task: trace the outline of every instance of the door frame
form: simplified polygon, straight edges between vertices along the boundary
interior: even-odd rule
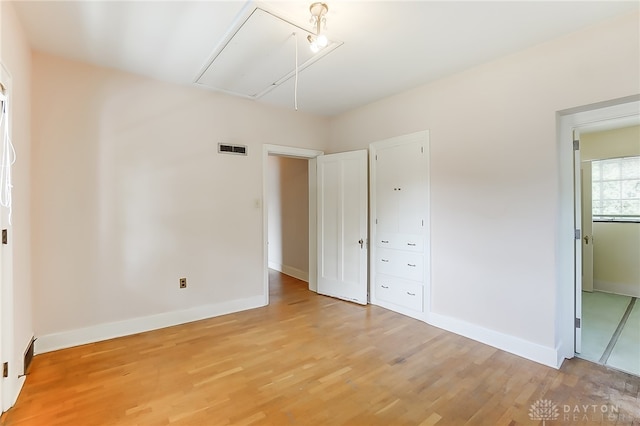
[[[577,273],[579,263],[581,272],[582,244],[576,244],[576,230],[582,232],[580,222],[576,219],[582,216],[580,202],[581,194],[575,189],[580,187],[580,182],[576,182],[576,175],[574,171],[574,163],[580,156],[573,150],[574,131],[579,132],[603,130],[640,123],[640,94],[556,112],[557,134],[557,150],[559,162],[559,202],[556,238],[556,295],[557,299],[556,308],[557,327],[556,344],[558,358],[557,365],[561,365],[563,359],[574,358],[576,347],[576,334],[582,331],[576,327],[576,314],[581,308],[581,296],[576,289],[582,289],[582,280],[581,273]]]
[[[316,226],[317,228],[316,209],[317,202],[316,191],[316,172],[315,174],[316,157],[324,154],[324,151],[286,146],[268,144],[264,144],[262,164],[263,170],[263,191],[262,202],[263,224],[262,228],[263,236],[263,241],[262,245],[263,253],[263,283],[264,305],[269,305],[268,246],[268,156],[277,156],[304,159],[308,160],[309,170],[308,176],[309,184],[309,290],[317,292],[317,247],[316,243],[317,237]]]

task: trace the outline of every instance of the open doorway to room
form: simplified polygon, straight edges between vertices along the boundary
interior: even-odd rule
[[[263,150],[263,282],[265,305],[269,304],[270,292],[269,277],[282,276],[282,273],[270,268],[286,269],[285,273],[300,275],[308,282],[308,290],[317,291],[316,273],[317,269],[316,246],[316,158],[324,153],[321,151],[301,148],[264,144]],[[300,235],[304,228],[299,222],[290,227],[287,218],[282,216],[281,209],[287,210],[287,214],[292,214],[287,204],[295,203],[295,212],[296,220],[306,220],[306,247],[307,259],[306,268],[294,265],[305,265],[296,255],[292,265],[288,265],[289,251],[297,247],[299,243],[281,240],[300,239],[304,240],[305,236]],[[295,201],[296,197],[305,198],[307,203],[306,219],[301,219],[303,199]],[[286,181],[297,174],[301,181],[294,184]],[[306,163],[306,180],[300,178]],[[283,200],[281,195],[284,190],[290,200]],[[285,162],[289,170],[285,171],[280,166]],[[305,185],[307,189],[305,196],[301,187]],[[281,227],[287,227],[287,232],[283,231]],[[270,237],[277,241],[270,243]],[[288,246],[285,250],[282,245]]]
[[[308,232],[308,289],[321,294],[363,304],[367,304],[368,276],[367,264],[368,252],[365,242],[367,238],[367,150],[359,150],[325,155],[320,151],[272,145],[263,145],[263,262],[264,304],[269,305],[269,252],[277,252],[278,248],[269,250],[269,209],[272,190],[269,186],[269,165],[271,156],[300,158],[307,161],[308,207]]]
[[[582,131],[580,135],[582,220],[582,344],[578,356],[582,358],[640,376],[640,303],[636,303],[640,295],[640,185],[640,126],[634,125],[593,131]]]
[[[309,281],[309,160],[270,154],[267,159],[267,204],[263,207],[267,208],[267,259],[269,269],[305,282]],[[283,281],[278,274],[269,272],[269,289],[271,298],[277,292]]]
[[[582,171],[581,144],[581,135],[596,132],[640,125],[640,94],[578,107],[557,112],[558,157],[560,161],[559,176],[560,200],[557,233],[557,295],[558,299],[557,314],[559,319],[557,340],[558,348],[558,367],[565,360],[582,354],[583,305],[583,250],[586,245],[583,237],[591,234],[583,235]]]

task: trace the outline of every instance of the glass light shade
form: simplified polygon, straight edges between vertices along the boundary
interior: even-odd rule
[[[317,41],[318,46],[322,47],[326,47],[328,45],[328,41],[327,37],[323,34],[322,34],[317,37]]]

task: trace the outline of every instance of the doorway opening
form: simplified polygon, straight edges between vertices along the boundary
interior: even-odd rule
[[[268,202],[264,207],[267,211],[268,219],[267,234],[268,238],[267,249],[269,269],[290,276],[307,283],[309,279],[309,190],[308,180],[309,170],[309,161],[305,159],[274,155],[269,155],[267,162],[268,182],[267,180]],[[270,292],[273,296],[273,274],[270,273]]]
[[[582,229],[582,343],[578,357],[640,376],[640,303],[636,303],[640,293],[640,266],[637,261],[640,256],[640,125],[618,127],[613,120],[608,129],[580,132]]]
[[[323,154],[323,151],[274,145],[264,145],[263,152],[263,282],[265,305],[269,305],[269,296],[270,288],[269,284],[270,266],[282,269],[286,269],[286,273],[306,276],[309,290],[317,292],[316,273],[317,269],[316,248],[316,157]],[[284,171],[280,166],[289,167],[291,173],[300,173],[304,163],[307,163],[307,237],[307,272],[296,265],[305,265],[298,254],[292,255],[291,251],[296,249],[296,244],[291,245],[284,242],[285,248],[282,241],[274,241],[271,248],[269,237],[271,232],[282,240],[282,219],[270,218],[282,213],[276,211],[270,212],[270,206],[277,206],[271,200],[278,195],[279,188],[274,188],[269,184],[276,181],[274,174],[278,174],[279,181]],[[296,221],[300,220],[301,211],[304,210],[300,205],[301,200],[295,201],[295,196],[304,192],[301,187],[305,182],[297,182],[295,186],[285,182],[281,182],[286,186],[286,190],[291,198],[284,203],[292,205],[295,210]],[[294,226],[289,227],[290,224],[285,224],[288,228],[286,232],[302,232],[302,225],[298,223]],[[293,256],[294,265],[286,265],[286,261],[282,262],[285,250],[288,257]],[[281,209],[284,200],[279,200]],[[270,260],[270,252],[273,257]]]
[[[368,203],[367,150],[350,151],[325,155],[320,151],[265,145],[263,152],[263,205],[270,206],[270,190],[268,186],[269,156],[281,156],[307,159],[308,165],[308,289],[325,295],[366,305],[368,288],[368,251],[366,247],[367,235]],[[269,256],[268,240],[269,208],[263,207],[263,231],[264,305],[269,305],[269,280],[268,276]]]
[[[628,97],[558,112],[558,153],[560,161],[559,181],[560,185],[560,198],[557,245],[558,263],[557,275],[558,319],[558,366],[562,359],[577,356],[582,352],[584,320],[583,303],[583,261],[585,242],[584,237],[592,237],[583,228],[583,214],[581,156],[581,135],[596,132],[632,126],[640,124],[640,94]]]

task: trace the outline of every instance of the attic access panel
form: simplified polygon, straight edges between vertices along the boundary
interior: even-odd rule
[[[298,51],[298,72],[314,63],[341,45],[341,42],[330,41],[328,46],[314,55],[309,48],[307,36],[311,34],[308,30],[293,24],[261,8],[255,8],[249,16],[215,53],[211,61],[197,79],[196,83],[209,88],[252,99],[258,99],[295,75],[296,61],[296,38]]]

